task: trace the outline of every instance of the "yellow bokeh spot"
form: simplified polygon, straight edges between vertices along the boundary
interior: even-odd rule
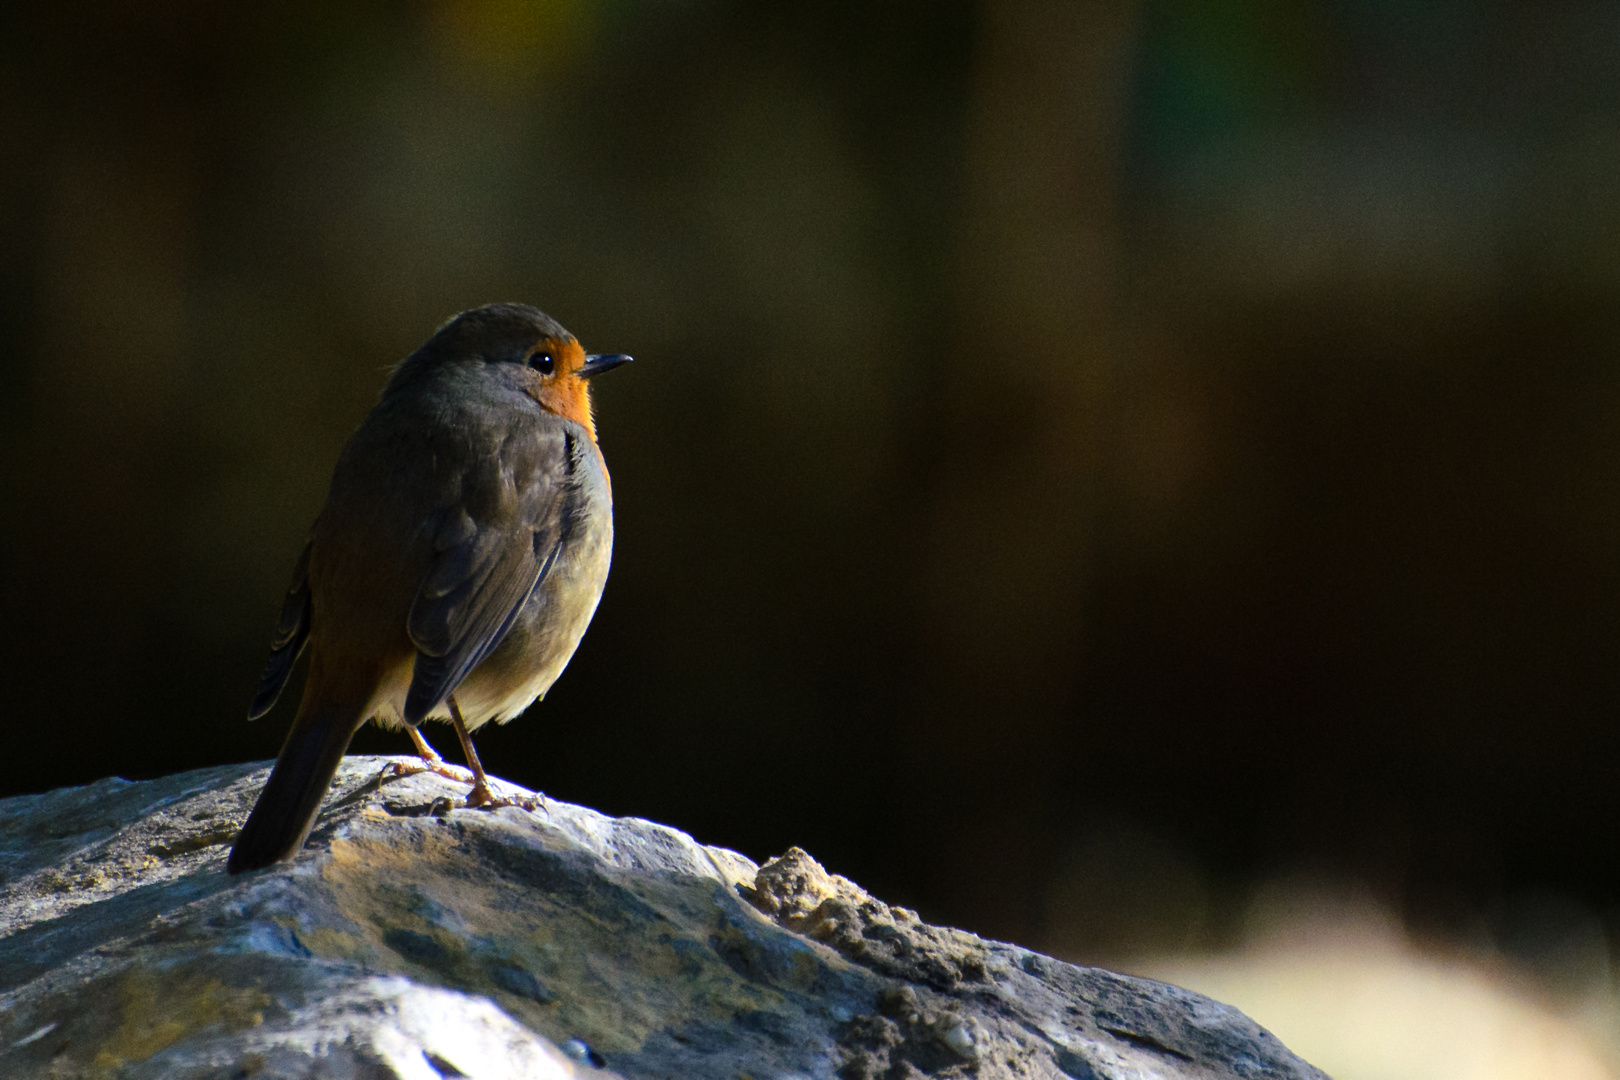
[[[521,87],[548,76],[555,76],[585,44],[593,5],[586,0],[448,0],[433,10],[434,41],[462,77],[499,87]]]

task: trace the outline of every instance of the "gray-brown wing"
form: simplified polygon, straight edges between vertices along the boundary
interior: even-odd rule
[[[404,721],[415,726],[450,696],[462,680],[500,645],[534,590],[555,562],[565,536],[572,490],[573,439],[567,431],[553,428],[536,437],[507,440],[492,466],[469,478],[462,502],[446,509],[434,536],[434,559],[420,586],[408,616],[407,630],[418,651],[404,710]]]
[[[308,571],[312,541],[307,541],[298,561],[285,597],[276,632],[272,641],[271,652],[262,675],[260,687],[249,708],[249,720],[255,720],[266,714],[275,704],[308,637],[310,629],[312,600],[308,577]]]

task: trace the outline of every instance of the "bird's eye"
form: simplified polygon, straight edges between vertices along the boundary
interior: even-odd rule
[[[529,365],[543,375],[549,375],[553,373],[555,368],[555,361],[550,351],[538,351],[529,356]]]

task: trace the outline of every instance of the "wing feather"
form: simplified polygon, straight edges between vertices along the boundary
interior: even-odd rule
[[[271,644],[271,652],[261,677],[260,687],[249,707],[249,719],[254,720],[263,716],[274,706],[309,635],[312,611],[312,600],[308,577],[308,571],[312,541],[307,541],[298,561],[284,601],[277,628]]]
[[[460,505],[449,508],[434,540],[436,554],[419,587],[407,619],[407,630],[418,651],[403,714],[407,724],[417,724],[452,694],[459,683],[499,646],[561,551],[567,516],[572,456],[566,431],[548,431],[538,438],[508,440],[490,466],[467,480]]]

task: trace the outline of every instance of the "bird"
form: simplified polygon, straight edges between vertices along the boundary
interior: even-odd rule
[[[483,723],[509,721],[546,693],[572,657],[598,605],[609,571],[613,540],[613,492],[592,416],[590,381],[632,360],[625,354],[586,354],[575,337],[535,306],[505,303],[466,310],[444,323],[423,345],[394,367],[374,406],[339,455],[327,497],[297,561],[249,720],[260,718],[274,706],[301,652],[311,655],[302,698],[275,765],[230,853],[226,869],[234,875],[291,859],[301,850],[352,737],[367,720],[408,731],[421,759],[423,768],[468,781],[469,776],[445,764],[417,730],[425,719],[452,723],[470,769],[469,807],[508,805],[494,796],[470,737]]]

